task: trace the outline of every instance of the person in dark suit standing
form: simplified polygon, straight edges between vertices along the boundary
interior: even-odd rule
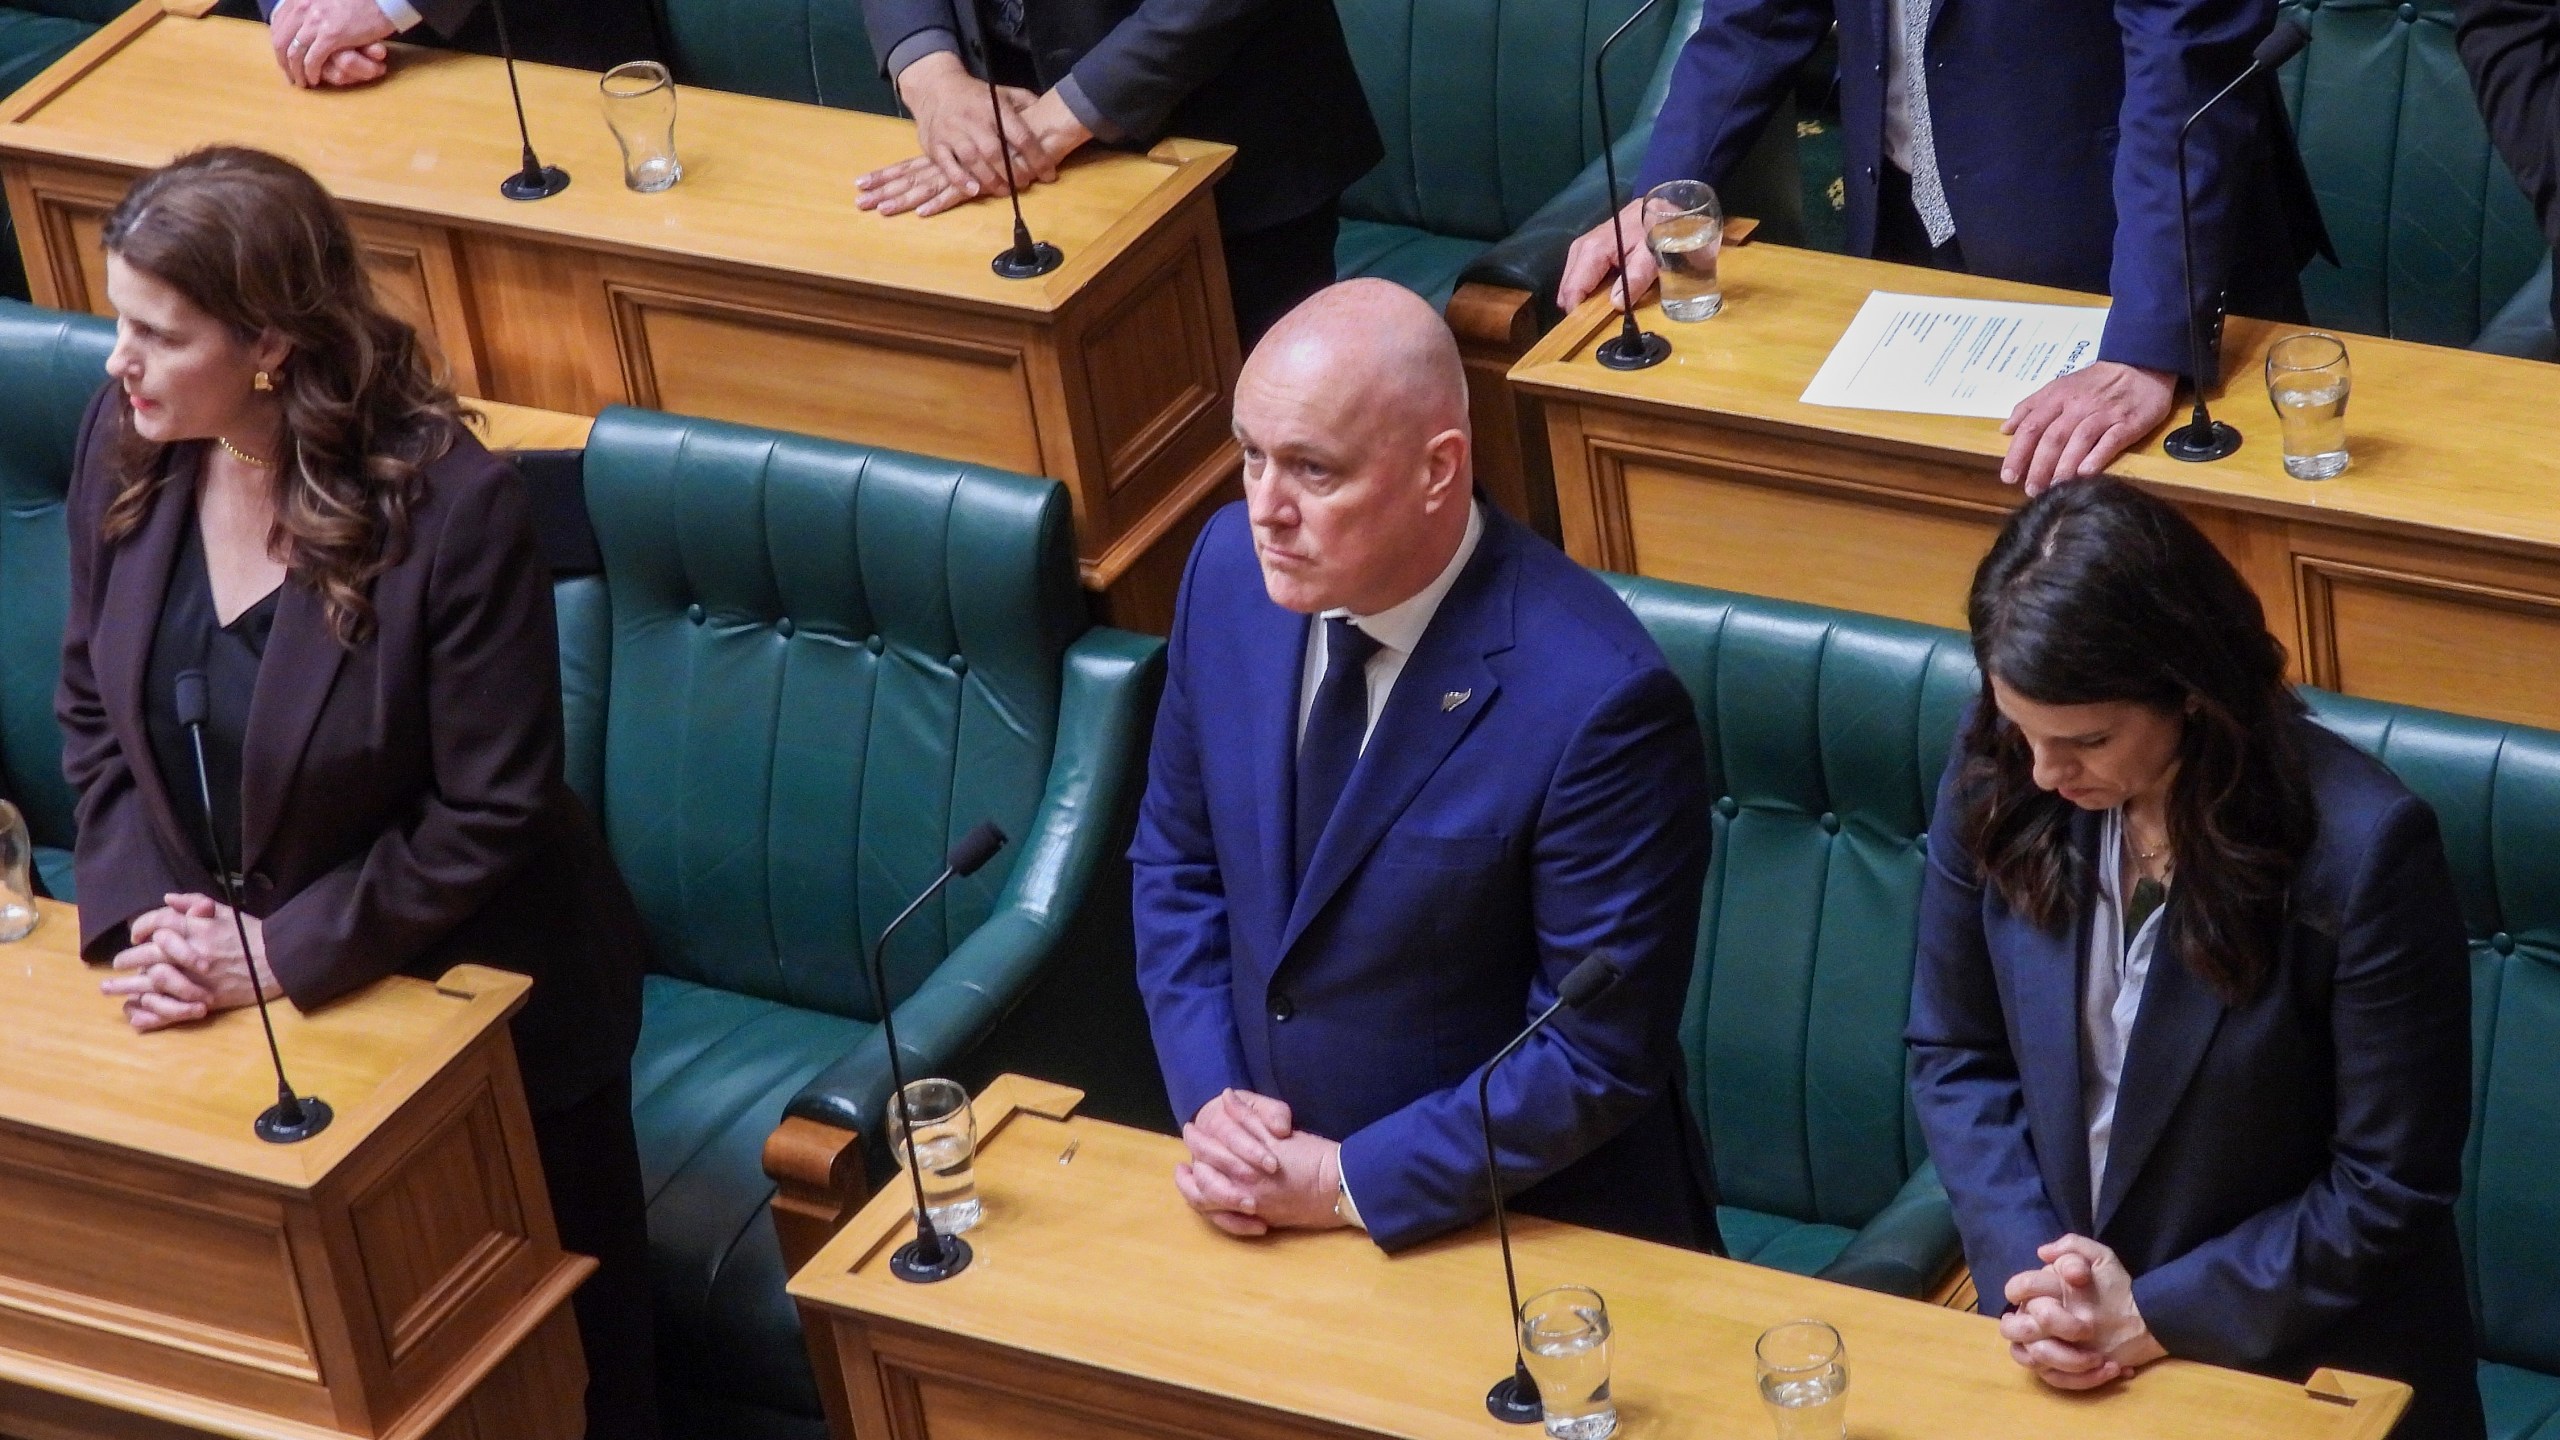
[[[1956,741],[1930,827],[1908,1041],[1911,1094],[1983,1300],[2019,1362],[2062,1389],[2102,1386],[2166,1355],[2301,1379],[2322,1365],[2404,1380],[2416,1393],[2395,1434],[2407,1440],[2475,1440],[2484,1433],[2472,1322],[2454,1213],[2469,1117],[2470,973],[2461,915],[2434,814],[2384,767],[2307,717],[2252,591],[2174,507],[2109,478],[2054,489],[2013,516],[1976,574],[1968,613],[1984,691]]]
[[[1246,349],[1289,308],[1333,281],[1339,194],[1383,156],[1382,145],[1330,0],[862,0],[870,39],[918,128],[919,156],[858,178],[859,205],[886,214],[934,214],[977,197],[1007,194],[1003,145],[1011,148],[1018,183],[1054,180],[1060,161],[1092,141],[1142,148],[1174,135],[1236,145],[1235,165],[1217,187],[1217,206],[1240,340]],[[1000,81],[998,107],[961,58],[963,38]]]
[[[598,831],[565,783],[555,618],[521,480],[466,432],[415,331],[377,305],[343,215],[307,173],[264,153],[218,147],[142,176],[107,219],[103,239],[118,339],[79,440],[68,507],[71,590],[57,707],[78,825],[75,860],[82,954],[115,967],[104,984],[139,1031],[187,1023],[267,994],[317,1008],[396,971],[431,977],[466,959],[518,970],[536,982],[512,1030],[563,1246],[603,1263],[576,1295],[595,1440],[656,1435],[646,1235],[629,1087],[648,937]],[[208,806],[174,702],[178,675],[206,677]],[[237,875],[247,954],[214,877],[218,865]]]
[[[388,41],[398,38],[485,54],[499,54],[496,15],[484,0],[255,0],[255,13],[268,21],[279,68],[295,86],[342,87],[372,83],[388,73]],[[649,0],[519,0],[507,6],[508,37],[518,59],[598,72],[628,61],[666,58],[656,6]]]
[[[2188,318],[2226,295],[2232,312],[2282,320],[2304,319],[2297,272],[2327,242],[2273,77],[2217,107],[2189,136],[2189,179],[2195,224],[2195,291],[2183,283],[2175,145],[2187,117],[2240,72],[2275,21],[2275,0],[2163,0],[2142,4],[2054,4],[2047,0],[1711,0],[1681,53],[1628,208],[1628,272],[1640,296],[1656,275],[1637,212],[1646,189],[1676,177],[1719,183],[1751,146],[1800,67],[1837,21],[1848,249],[1859,255],[2112,295],[2098,362],[2055,380],[2017,406],[2002,428],[2013,437],[2000,476],[2035,493],[2054,480],[2097,473],[2166,420],[2178,379],[2191,369]],[[1569,307],[1600,288],[1611,271],[1612,238],[1605,222],[1574,243],[1558,298]]]
[[[2532,204],[2560,267],[2560,0],[2456,0],[2456,42],[2493,142]],[[2551,288],[2551,313],[2555,331],[2560,331],[2560,282]]]
[[[1392,1252],[1487,1213],[1476,1075],[1588,955],[1605,951],[1624,978],[1585,1009],[1565,1013],[1493,1073],[1489,1102],[1503,1185],[1525,1211],[1692,1248],[1721,1250],[1704,1139],[1685,1102],[1676,1032],[1692,960],[1711,827],[1702,744],[1688,695],[1632,613],[1596,578],[1472,493],[1465,379],[1453,337],[1424,300],[1386,281],[1357,280],[1323,292],[1277,325],[1243,370],[1236,405],[1247,498],[1212,517],[1184,577],[1133,857],[1140,988],[1190,1156],[1175,1181],[1192,1206],[1230,1233],[1355,1224]]]

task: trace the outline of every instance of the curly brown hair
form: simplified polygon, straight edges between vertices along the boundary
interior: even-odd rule
[[[372,583],[403,556],[424,466],[446,453],[462,430],[461,406],[415,329],[380,306],[343,211],[309,174],[276,155],[241,147],[212,147],[193,152],[138,179],[105,222],[104,249],[169,286],[248,343],[273,334],[291,346],[273,381],[283,412],[285,442],[273,475],[276,522],[268,542],[293,577],[319,591],[333,635],[353,647],[373,631]],[[104,541],[117,544],[139,528],[169,476],[168,446],[142,440],[124,407],[121,479],[101,524]]]

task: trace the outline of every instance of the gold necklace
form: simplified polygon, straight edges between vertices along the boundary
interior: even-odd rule
[[[251,454],[232,442],[226,437],[216,436],[217,443],[234,458],[257,469],[274,469],[276,461],[260,458]]]

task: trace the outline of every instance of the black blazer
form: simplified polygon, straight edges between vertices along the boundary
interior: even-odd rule
[[[2455,0],[2457,47],[2475,90],[2491,139],[2535,208],[2546,236],[2560,249],[2560,0]]]
[[[351,650],[332,638],[317,590],[287,578],[255,689],[242,761],[243,908],[264,920],[269,962],[291,1001],[309,1010],[398,971],[430,978],[467,959],[516,970],[537,982],[513,1029],[529,1098],[538,1113],[560,1109],[626,1072],[637,1032],[647,935],[598,831],[565,782],[556,628],[547,572],[537,555],[525,491],[514,471],[466,434],[428,468],[405,555],[374,583],[375,634]],[[191,517],[202,443],[171,447],[169,479],[140,529],[112,547],[99,539],[127,408],[112,381],[92,403],[77,449],[68,509],[71,591],[57,704],[67,779],[78,794],[76,865],[83,955],[102,962],[127,943],[127,923],[172,892],[219,893],[177,820],[148,742],[143,684],[172,561]]]
[[[2170,955],[2154,959],[2126,1054],[2103,1192],[2091,1195],[2081,1085],[2079,1000],[2086,922],[2047,932],[2009,911],[1955,841],[1953,761],[1931,826],[1908,1035],[1912,1097],[1955,1213],[1986,1313],[2000,1313],[2007,1279],[2039,1265],[2033,1248],[2072,1230],[2113,1247],[2135,1277],[2135,1303],[2170,1354],[2297,1379],[2324,1365],[2408,1381],[2417,1393],[2395,1434],[2402,1440],[2474,1440],[2483,1433],[2471,1313],[2453,1213],[2470,1115],[2470,973],[2461,914],[2433,812],[2379,763],[2306,718],[2300,721],[2320,828],[2296,875],[2291,916],[2273,976],[2254,1000],[2230,1007]],[[2094,866],[2101,817],[2082,813],[2073,835]]]
[[[600,72],[625,61],[667,58],[668,52],[653,0],[514,0],[506,6],[509,36],[518,59]],[[400,37],[404,41],[437,45],[489,55],[499,54],[494,18],[484,0],[410,0],[425,23]],[[227,0],[217,12],[244,18],[263,18],[280,0]]]
[[[1113,140],[1142,147],[1173,135],[1230,143],[1239,150],[1233,168],[1217,187],[1221,227],[1228,235],[1247,235],[1305,215],[1334,198],[1378,162],[1384,151],[1331,0],[1035,0],[1023,7],[1038,87],[1046,91],[1072,73],[1086,98],[1117,133]],[[862,0],[873,50],[885,60],[908,37],[959,22],[974,43],[979,21],[976,0]]]

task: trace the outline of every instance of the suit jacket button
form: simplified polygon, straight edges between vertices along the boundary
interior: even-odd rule
[[[1277,1023],[1285,1023],[1293,1017],[1295,1012],[1294,1003],[1285,992],[1273,992],[1268,999],[1268,1012],[1271,1020]]]

